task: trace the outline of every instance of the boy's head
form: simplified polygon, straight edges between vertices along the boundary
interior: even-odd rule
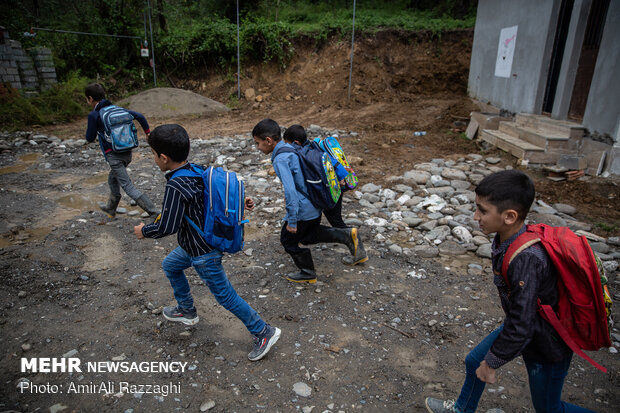
[[[95,106],[101,100],[105,99],[105,91],[102,85],[97,83],[91,83],[85,87],[85,94],[87,101],[91,106]]]
[[[295,124],[286,129],[283,136],[284,142],[291,143],[295,142],[302,146],[306,143],[307,139],[307,135],[305,130],[302,125]]]
[[[156,127],[148,136],[148,142],[155,157],[155,161],[162,171],[171,170],[170,165],[185,162],[188,157],[190,149],[190,141],[186,130],[181,126],[177,124],[167,124]]]
[[[270,154],[281,139],[281,133],[280,126],[273,119],[262,119],[253,129],[252,136],[258,149],[265,154]]]
[[[482,180],[475,190],[477,208],[473,218],[479,222],[481,230],[485,233],[499,232],[522,225],[533,202],[535,195],[534,182],[524,173],[517,170],[507,170],[491,174]]]

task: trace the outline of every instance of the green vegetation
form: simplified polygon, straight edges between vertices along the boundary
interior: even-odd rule
[[[15,130],[26,126],[41,125],[70,121],[79,116],[85,116],[89,110],[84,101],[84,89],[87,83],[87,79],[72,73],[65,82],[59,84],[35,97],[27,98],[14,89],[4,86],[0,87],[0,123],[3,129]]]

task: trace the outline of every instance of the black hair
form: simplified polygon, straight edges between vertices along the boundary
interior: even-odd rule
[[[106,96],[105,91],[102,85],[98,83],[91,83],[85,87],[85,95],[88,97],[92,97],[94,101],[99,101],[104,100]]]
[[[190,150],[190,140],[187,131],[181,126],[177,124],[167,124],[156,127],[148,136],[148,143],[153,150],[159,155],[164,154],[174,161],[178,162],[186,161]]]
[[[490,175],[484,178],[475,189],[475,193],[482,198],[496,207],[500,213],[510,209],[517,210],[519,220],[525,220],[525,219],[535,197],[535,189],[534,184],[530,177],[524,173],[518,170],[505,170]]]
[[[307,139],[307,135],[305,129],[300,124],[295,124],[286,129],[284,133],[283,138],[287,143],[292,143],[296,140],[302,146],[306,143]]]
[[[276,121],[267,118],[262,120],[253,128],[252,132],[252,136],[262,140],[264,140],[269,137],[276,141],[281,141],[281,132],[280,127]]]

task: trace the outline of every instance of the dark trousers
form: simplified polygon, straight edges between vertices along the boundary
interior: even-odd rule
[[[331,209],[327,210],[323,210],[323,213],[328,221],[332,227],[337,228],[349,228],[344,222],[342,216],[342,203],[344,190],[340,197],[335,206]]]

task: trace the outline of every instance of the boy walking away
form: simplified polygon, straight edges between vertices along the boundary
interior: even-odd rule
[[[315,283],[317,278],[310,248],[301,248],[299,244],[309,245],[324,242],[345,244],[351,253],[351,259],[344,264],[353,265],[367,261],[368,258],[356,228],[331,228],[320,224],[321,218],[321,210],[315,207],[307,196],[305,181],[297,154],[292,151],[279,153],[284,147],[293,148],[282,140],[280,127],[274,120],[264,119],[255,126],[252,132],[253,138],[258,149],[265,154],[270,154],[274,169],[283,186],[285,198],[286,213],[281,231],[280,240],[286,252],[290,254],[295,264],[301,271],[287,275],[288,281]]]
[[[252,307],[238,295],[229,281],[222,265],[222,252],[211,247],[188,220],[193,222],[197,228],[203,228],[205,223],[204,188],[202,177],[198,176],[174,175],[179,171],[192,170],[192,166],[187,160],[190,148],[189,136],[184,128],[174,123],[157,127],[150,134],[148,140],[155,162],[162,172],[166,172],[167,179],[161,216],[154,223],[145,226],[144,223],[134,227],[134,232],[138,239],[149,238],[159,238],[176,233],[179,246],[175,249],[163,260],[162,267],[172,287],[177,306],[165,307],[162,312],[166,319],[189,325],[195,325],[199,320],[184,270],[192,266],[211,291],[217,302],[241,320],[254,338],[253,350],[247,356],[252,361],[257,361],[264,357],[280,337],[281,330],[266,323]],[[245,201],[245,209],[252,210],[254,206],[253,200],[248,197]]]
[[[501,272],[504,257],[510,245],[522,234],[526,232],[524,221],[535,196],[534,183],[525,173],[515,170],[497,172],[487,177],[476,188],[476,210],[474,217],[485,234],[496,233],[492,246],[492,265],[494,272],[494,283],[497,287],[505,316],[504,323],[482,340],[466,357],[466,377],[457,402],[426,398],[425,404],[429,412],[435,413],[456,412],[475,412],[486,383],[497,382],[496,370],[522,354],[527,371],[532,402],[536,412],[591,412],[586,409],[561,401],[562,388],[569,368],[573,353],[550,324],[545,321],[537,311],[538,303],[556,308],[558,301],[557,272],[546,250],[538,242],[526,248],[512,258],[506,274],[507,284]]]
[[[129,177],[126,169],[132,159],[131,149],[137,145],[137,133],[132,119],[126,119],[129,115],[138,121],[148,138],[150,130],[147,120],[141,113],[113,106],[111,102],[105,98],[105,90],[99,83],[86,85],[85,92],[87,103],[94,109],[89,114],[86,135],[86,141],[93,142],[97,137],[104,156],[110,167],[108,182],[110,193],[107,203],[100,203],[99,207],[111,218],[115,216],[117,207],[121,199],[121,189],[151,216],[160,213],[147,195],[136,188]],[[122,122],[114,124],[125,141],[120,145],[113,138],[117,137],[116,131],[110,131],[111,124],[109,120],[105,122],[102,118],[102,111],[111,114],[113,109],[118,116],[113,118],[118,119],[124,118],[127,129],[123,130]],[[126,144],[135,140],[132,144]]]
[[[287,128],[283,135],[283,138],[285,142],[292,145],[295,144],[301,147],[305,145],[308,141],[306,132],[303,126],[295,124]],[[337,228],[348,228],[342,218],[342,193],[336,204],[333,208],[324,210],[322,211],[331,226]],[[331,162],[334,167],[335,172],[343,192],[348,188],[343,181],[348,174],[348,171],[334,158],[328,154]]]

